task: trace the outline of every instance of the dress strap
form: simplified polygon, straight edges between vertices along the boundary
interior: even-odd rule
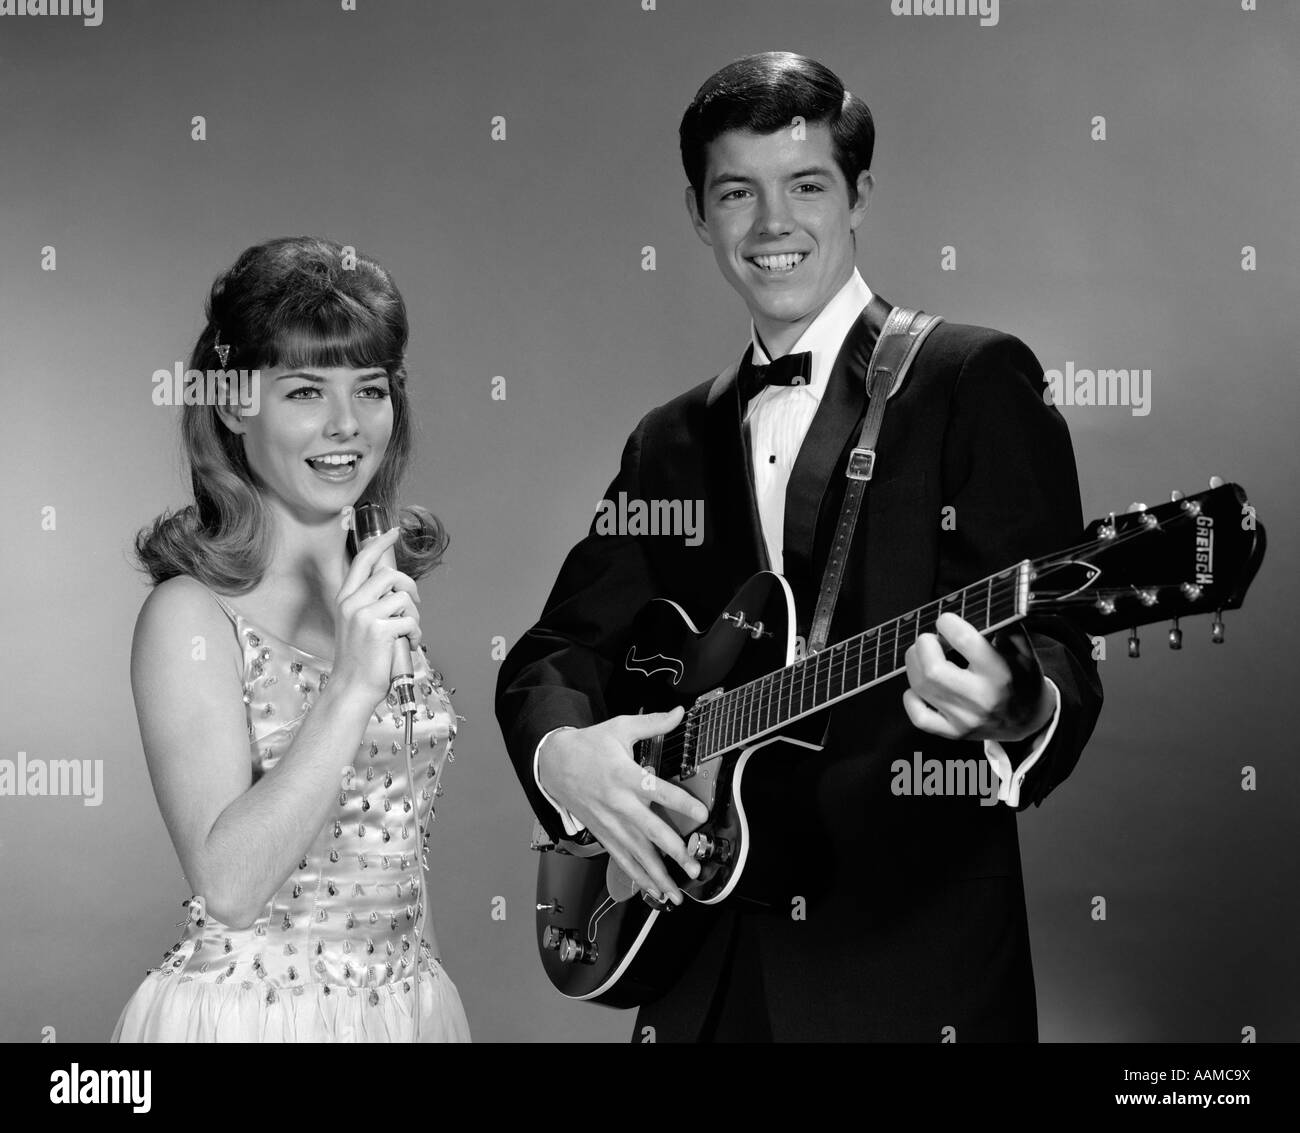
[[[221,596],[202,583],[200,583],[215,600],[237,628],[240,616],[236,610]]]

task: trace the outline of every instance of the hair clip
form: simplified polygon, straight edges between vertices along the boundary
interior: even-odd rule
[[[214,328],[214,345],[219,358],[220,364],[223,369],[227,367],[227,361],[230,349],[230,344],[221,344],[219,338],[219,328]]]

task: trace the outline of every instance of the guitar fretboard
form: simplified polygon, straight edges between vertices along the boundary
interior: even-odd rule
[[[952,611],[986,635],[1022,617],[1027,606],[1029,562],[1023,562],[760,678],[723,693],[692,710],[682,725],[685,730],[683,756],[694,763],[746,744],[785,725],[903,672],[906,652],[922,633],[935,632],[939,614]]]

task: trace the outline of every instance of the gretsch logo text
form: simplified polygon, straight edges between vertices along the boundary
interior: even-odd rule
[[[1213,566],[1214,521],[1212,517],[1204,514],[1198,514],[1196,518],[1197,526],[1195,548],[1195,582],[1201,586],[1214,583]]]

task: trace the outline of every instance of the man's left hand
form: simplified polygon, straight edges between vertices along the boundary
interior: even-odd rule
[[[936,633],[922,633],[904,656],[910,689],[903,693],[903,703],[910,720],[919,729],[949,739],[1013,742],[1029,738],[1044,728],[1052,717],[1053,701],[1032,644],[1019,622],[999,632],[990,644],[972,624],[947,611],[936,619]],[[946,657],[941,638],[969,664],[965,669]]]

